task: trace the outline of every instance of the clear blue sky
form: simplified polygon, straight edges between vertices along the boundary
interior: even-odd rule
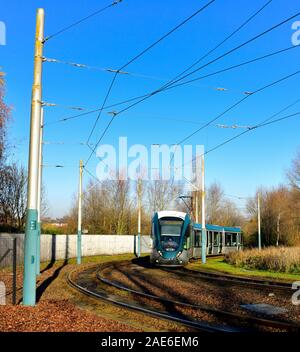
[[[214,117],[243,96],[241,92],[254,90],[282,77],[300,69],[300,47],[290,52],[200,81],[195,84],[171,90],[154,97],[116,118],[102,143],[115,144],[119,136],[127,136],[130,145],[140,143],[149,146],[153,143],[176,143],[196,129],[197,125]],[[48,41],[43,51],[46,57],[103,67],[118,68],[201,6],[206,1],[186,0],[145,1],[124,0],[121,4]],[[66,1],[21,1],[11,0],[1,7],[0,20],[5,22],[7,30],[7,46],[0,46],[0,65],[7,74],[7,102],[12,108],[13,117],[9,131],[11,141],[16,144],[15,159],[27,166],[31,91],[33,67],[33,51],[36,7],[44,7],[46,16],[45,29],[46,36],[108,4],[110,0]],[[252,195],[258,185],[272,186],[286,181],[285,173],[299,145],[299,118],[292,119],[252,132],[241,138],[208,155],[206,159],[207,184],[218,180],[225,189],[226,193],[244,196]],[[177,74],[214,46],[266,2],[262,0],[217,0],[214,4],[125,70],[143,75],[170,78]],[[86,140],[97,114],[93,114],[70,122],[45,127],[44,141],[64,141],[66,145],[46,145],[44,149],[44,163],[71,166],[63,169],[44,168],[44,180],[51,209],[50,215],[61,216],[65,214],[77,189],[78,175],[76,167],[80,158],[85,159],[90,155],[87,147],[75,144]],[[43,100],[59,104],[92,108],[100,107],[113,74],[75,68],[60,64],[44,63]],[[217,123],[226,124],[253,125],[300,98],[299,75],[250,98],[244,103],[221,118]],[[291,45],[292,25],[295,19],[215,64],[211,65],[194,76],[199,76]],[[265,10],[233,38],[211,55],[211,59],[299,11],[300,5],[298,1],[274,0]],[[123,75],[118,78],[108,102],[112,103],[156,89],[162,82],[147,78]],[[186,144],[204,144],[207,150],[240,131],[210,127],[193,136]],[[48,107],[45,112],[45,123],[72,115],[75,111]],[[110,117],[104,112],[92,140],[100,136]],[[191,121],[196,124],[157,119],[153,117],[163,117]],[[93,157],[88,167],[94,174],[98,159]],[[219,92],[210,87],[226,87],[229,91]],[[300,104],[286,113],[300,111]]]

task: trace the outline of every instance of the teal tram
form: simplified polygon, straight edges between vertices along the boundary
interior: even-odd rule
[[[152,229],[151,234],[153,246],[150,256],[150,260],[152,264],[162,266],[184,266],[193,258],[201,258],[202,248],[202,229],[201,224],[193,222],[187,213],[175,211],[159,211],[154,214],[152,221]],[[238,251],[242,249],[242,235],[240,227],[228,227],[206,224],[206,255],[208,256],[225,254],[234,251]]]

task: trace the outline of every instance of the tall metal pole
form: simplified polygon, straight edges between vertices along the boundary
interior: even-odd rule
[[[41,108],[41,122],[40,131],[39,152],[39,165],[38,186],[38,190],[37,205],[38,215],[37,226],[38,230],[37,237],[37,246],[36,265],[36,274],[40,276],[40,252],[41,220],[41,213],[42,191],[42,177],[43,149],[43,134],[44,114],[44,110],[45,109]]]
[[[141,179],[138,179],[137,191],[138,195],[138,257],[142,256],[141,255]]]
[[[202,206],[202,217],[201,221],[202,225],[202,263],[205,264],[206,262],[206,228],[205,209],[205,170],[204,159],[204,155],[202,155],[201,158],[201,186]]]
[[[199,199],[198,191],[196,191],[195,204],[195,219],[196,223],[199,223],[199,212],[198,197]]]
[[[36,22],[35,48],[34,59],[34,78],[32,90],[30,133],[28,172],[27,207],[25,235],[24,260],[23,299],[23,305],[28,306],[34,306],[36,302],[36,276],[37,230],[38,213],[37,208],[38,190],[39,158],[39,151],[41,116],[42,86],[42,63],[43,51],[44,29],[44,9],[39,8],[37,11]]]
[[[81,264],[81,245],[82,225],[82,180],[83,166],[83,162],[84,161],[80,160],[79,169],[79,180],[78,199],[78,223],[77,242],[77,264]]]
[[[257,202],[258,218],[258,247],[260,251],[261,249],[261,221],[260,204],[260,194],[258,191],[257,198]]]

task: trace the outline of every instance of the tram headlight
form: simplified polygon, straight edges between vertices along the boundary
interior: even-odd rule
[[[162,256],[162,252],[160,251],[158,251],[158,253],[161,257]]]
[[[179,256],[180,256],[182,252],[180,251],[179,251],[176,256],[177,259]]]

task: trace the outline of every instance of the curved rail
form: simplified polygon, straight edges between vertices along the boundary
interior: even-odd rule
[[[282,291],[292,290],[292,287],[290,283],[274,281],[266,279],[260,279],[244,277],[231,275],[224,273],[207,272],[202,270],[201,271],[184,268],[179,269],[175,271],[171,269],[166,268],[162,268],[162,270],[175,273],[175,274],[193,277],[198,278],[206,278],[218,281],[225,281],[233,283],[240,285],[250,285],[254,287],[267,289],[284,290]]]
[[[218,281],[226,282],[230,282],[243,285],[248,284],[254,287],[261,288],[266,288],[278,290],[282,290],[286,291],[290,289],[292,291],[292,285],[291,283],[276,281],[269,280],[268,278],[255,278],[247,277],[232,275],[226,273],[218,272],[210,272],[203,270],[195,270],[184,268],[176,268],[158,267],[159,269],[180,275],[188,276],[197,278],[207,278],[212,279]],[[154,267],[150,263],[147,257],[143,257],[138,259],[137,258],[132,261],[132,263],[147,268]]]
[[[185,319],[164,312],[160,312],[148,307],[139,305],[134,303],[125,302],[123,297],[121,297],[114,295],[108,293],[103,290],[97,289],[97,291],[93,291],[88,289],[77,283],[72,277],[76,271],[78,274],[78,269],[77,269],[69,273],[67,280],[70,286],[76,289],[82,293],[89,296],[110,302],[119,306],[129,309],[142,312],[150,315],[187,326],[200,331],[207,332],[236,332],[241,330],[232,327],[222,326],[214,326],[196,321],[195,320]]]
[[[100,268],[97,272],[97,276],[100,281],[106,284],[114,287],[118,289],[126,291],[143,297],[172,305],[174,305],[191,308],[213,314],[216,316],[222,317],[228,320],[234,320],[240,322],[242,321],[252,325],[275,328],[284,330],[300,332],[300,325],[292,323],[275,320],[264,319],[260,318],[252,317],[230,312],[217,309],[209,307],[205,305],[199,305],[188,303],[172,300],[154,295],[132,289],[122,285],[109,280],[105,278],[100,275],[100,270],[110,265],[108,263]]]

